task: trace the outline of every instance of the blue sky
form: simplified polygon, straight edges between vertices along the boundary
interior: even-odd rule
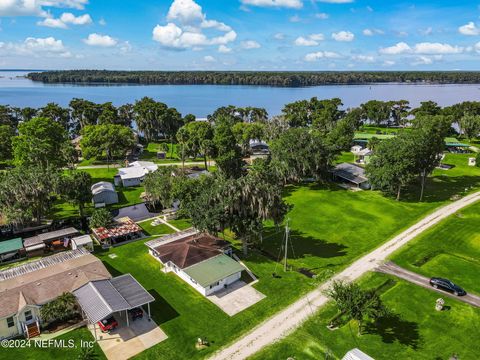
[[[108,69],[221,70],[480,70],[480,1],[451,1],[307,0],[53,0],[0,0],[0,68],[68,69],[87,68]]]

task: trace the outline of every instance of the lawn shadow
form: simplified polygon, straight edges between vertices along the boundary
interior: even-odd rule
[[[106,267],[108,271],[112,276],[112,277],[116,277],[122,275],[123,275],[123,273],[119,271],[110,264],[109,263],[104,261],[103,263],[105,267]]]
[[[404,320],[397,314],[390,314],[386,316],[378,319],[374,322],[366,324],[364,331],[365,334],[376,334],[381,336],[384,343],[390,344],[396,342],[409,347],[415,350],[418,349],[420,338],[418,323]]]
[[[428,178],[425,188],[423,202],[438,202],[450,200],[455,195],[464,195],[466,191],[470,190],[471,188],[480,186],[480,177],[476,176],[437,176]],[[420,194],[420,186],[416,184],[409,187],[405,192],[404,196],[402,196],[401,200],[407,202],[418,202]]]
[[[157,291],[153,289],[149,289],[148,291],[156,300],[150,304],[151,312],[152,317],[158,326],[176,318],[180,315]]]
[[[330,258],[341,257],[347,255],[347,246],[341,244],[330,242],[307,235],[297,230],[291,230],[289,240],[288,259],[297,259],[304,258],[308,256],[314,256],[320,258]],[[266,232],[271,236],[258,246],[262,253],[264,255],[277,262],[279,252],[283,251],[284,234],[281,232],[274,233],[275,229]],[[313,269],[305,269],[309,271]]]

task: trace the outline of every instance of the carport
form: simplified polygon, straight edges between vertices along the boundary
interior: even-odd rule
[[[128,310],[147,305],[148,309],[148,316],[150,320],[150,303],[155,300],[153,296],[146,291],[140,283],[130,274],[126,274],[114,278],[103,280],[91,281],[73,292],[87,319],[94,326],[95,338],[97,341],[96,330],[96,323],[116,313],[120,313],[125,312],[127,324],[129,326]]]

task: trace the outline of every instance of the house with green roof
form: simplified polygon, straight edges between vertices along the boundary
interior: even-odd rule
[[[156,239],[150,241],[145,244],[149,249],[149,253],[160,262],[164,266],[162,270],[165,272],[173,272],[198,291],[203,295],[207,296],[228,287],[240,279],[242,271],[246,269],[231,257],[232,251],[230,243],[205,233],[201,233],[193,229],[169,235]]]
[[[22,238],[16,238],[11,240],[1,241],[0,244],[0,264],[13,262],[21,259],[25,257],[26,253],[23,244]]]

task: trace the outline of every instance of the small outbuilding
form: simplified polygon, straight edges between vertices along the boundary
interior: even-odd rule
[[[357,348],[354,348],[345,354],[345,356],[341,359],[344,360],[375,360],[375,359],[366,354]]]
[[[94,250],[93,243],[91,236],[87,234],[88,235],[84,235],[72,238],[71,243],[72,250],[81,249],[79,248],[84,248],[91,252]]]
[[[42,233],[38,235],[28,238],[24,239],[24,245],[26,252],[29,257],[38,256],[42,255],[47,251],[65,250],[69,248],[69,243],[72,237],[79,235],[79,231],[72,227],[62,229],[50,232]]]
[[[115,224],[112,225],[107,228],[103,227],[92,229],[92,234],[94,238],[102,247],[106,248],[139,239],[143,236],[143,229],[131,219],[128,217],[124,217],[116,220]]]
[[[365,169],[357,165],[349,163],[342,163],[332,168],[331,172],[335,180],[339,180],[345,182],[349,184],[353,184],[356,188],[363,189],[370,189],[370,184],[365,174]]]
[[[92,202],[96,205],[102,204],[107,205],[118,203],[118,195],[113,184],[109,182],[102,181],[94,184],[91,186],[92,196]]]
[[[8,240],[0,242],[0,264],[14,262],[19,260],[25,257],[26,253],[23,246],[23,240],[20,238],[16,238],[14,239]]]

